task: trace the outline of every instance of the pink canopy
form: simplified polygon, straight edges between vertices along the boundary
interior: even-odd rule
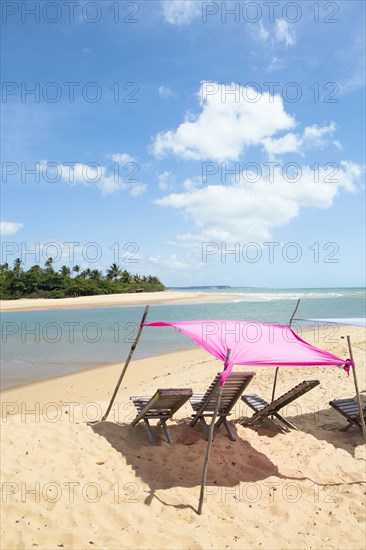
[[[193,321],[163,322],[148,323],[143,326],[172,326],[192,339],[195,343],[204,348],[215,357],[223,361],[225,369],[221,377],[221,384],[223,384],[230,373],[234,364],[252,366],[283,366],[294,367],[317,366],[339,366],[344,365],[348,370],[351,363],[349,359],[345,360],[323,350],[319,349],[303,340],[288,326],[244,321],[226,320],[197,320]],[[226,361],[229,348],[230,350],[230,360]]]

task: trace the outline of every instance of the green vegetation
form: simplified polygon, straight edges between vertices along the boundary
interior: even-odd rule
[[[43,269],[40,265],[34,265],[26,271],[23,270],[21,258],[16,258],[12,269],[7,263],[0,265],[0,299],[36,298],[62,298],[103,294],[132,293],[142,290],[152,292],[165,290],[164,286],[157,277],[134,275],[120,268],[116,263],[112,264],[104,276],[101,270],[88,268],[82,271],[80,266],[76,265],[71,269],[67,266],[62,266],[58,272],[54,270],[52,258],[48,258]]]

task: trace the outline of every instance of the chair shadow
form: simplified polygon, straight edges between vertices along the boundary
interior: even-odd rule
[[[364,443],[362,431],[355,426],[351,426],[345,431],[348,424],[347,419],[330,406],[320,409],[320,407],[315,407],[314,412],[306,413],[301,413],[301,405],[295,402],[289,405],[280,411],[283,416],[291,422],[301,431],[309,434],[319,440],[323,440],[331,444],[336,448],[342,449],[346,451],[354,457],[356,448]],[[361,401],[363,407],[366,403],[366,396],[361,395]],[[298,414],[291,415],[291,409],[296,411]],[[273,428],[273,436],[279,433]],[[253,428],[258,430],[263,427],[257,427]],[[275,423],[279,422],[275,419]],[[355,401],[357,396],[354,396]]]
[[[149,504],[154,497],[159,499],[162,503],[167,505],[154,492],[176,487],[189,488],[200,486],[207,443],[202,430],[197,426],[193,428],[188,425],[189,418],[169,424],[169,430],[174,442],[173,446],[169,445],[161,428],[156,425],[152,427],[157,444],[153,446],[149,443],[144,425],[140,423],[135,427],[126,424],[103,421],[89,425],[95,433],[104,438],[115,450],[119,452],[135,472],[137,476],[149,486],[150,491],[145,503]],[[233,487],[242,482],[255,482],[266,479],[271,476],[282,477],[277,466],[270,461],[268,457],[251,446],[249,442],[245,441],[238,436],[235,442],[229,439],[224,428],[220,427],[215,432],[209,466],[206,485]],[[187,506],[179,504],[178,508]]]

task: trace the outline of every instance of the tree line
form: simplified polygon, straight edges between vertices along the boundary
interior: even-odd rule
[[[79,265],[75,265],[71,268],[64,264],[58,271],[54,269],[54,258],[48,258],[43,267],[36,265],[31,266],[28,270],[24,270],[22,259],[16,258],[12,267],[7,263],[0,265],[0,299],[36,298],[61,298],[103,294],[126,293],[133,293],[139,291],[160,291],[166,289],[157,276],[143,276],[132,274],[126,270],[122,270],[118,264],[114,263],[106,270],[105,276],[101,270],[87,268],[82,270]]]

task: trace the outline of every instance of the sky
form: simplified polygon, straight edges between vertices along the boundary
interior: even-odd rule
[[[133,273],[157,275],[166,286],[224,285],[281,288],[359,286],[365,285],[365,3],[360,1],[289,2],[170,0],[164,1],[2,1],[2,102],[1,261],[11,264],[20,256],[25,268],[53,256],[55,270],[64,265],[106,270],[113,262]]]

